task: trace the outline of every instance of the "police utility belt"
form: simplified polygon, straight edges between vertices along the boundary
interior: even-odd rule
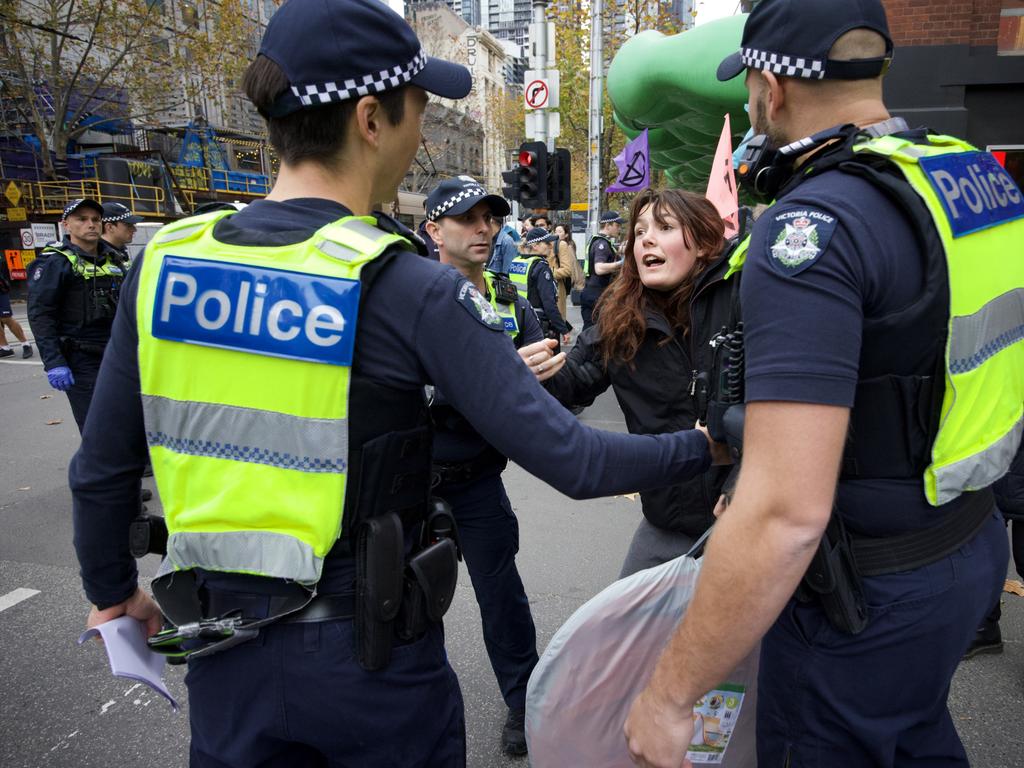
[[[77,352],[88,355],[102,357],[106,347],[106,343],[84,341],[71,337],[64,337],[60,339],[60,345],[62,352],[66,353],[71,352]]]

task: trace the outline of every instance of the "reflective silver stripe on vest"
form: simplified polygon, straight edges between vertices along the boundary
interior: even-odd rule
[[[195,224],[164,234],[157,238],[157,242],[161,244],[175,242],[186,238],[190,236],[198,230],[202,229],[210,225],[208,221],[203,223]]]
[[[347,468],[348,446],[347,420],[305,418],[274,412],[220,404],[175,400],[160,396],[142,395],[147,439],[151,447],[160,446],[181,454],[219,458],[314,473],[345,473]],[[316,455],[309,454],[311,447],[317,451]]]
[[[341,227],[367,239],[376,244],[382,237],[386,237],[387,233],[363,221],[357,219],[344,222]]]
[[[219,571],[262,574],[270,577],[290,579],[309,585],[319,580],[323,562],[307,544],[291,536],[263,531],[226,531],[205,533],[193,532],[174,533],[168,538],[167,559],[178,570],[197,568]]]
[[[1021,418],[1007,434],[985,451],[968,457],[956,463],[935,469],[937,503],[940,505],[951,501],[964,492],[986,488],[1005,474],[1017,453],[1024,433],[1024,418]]]
[[[1017,288],[994,299],[972,315],[953,318],[949,356],[949,369],[952,374],[962,374],[977,368],[994,355],[1024,338],[1024,288]]]
[[[357,251],[344,246],[329,240],[323,240],[315,247],[326,255],[339,260],[349,262],[362,257],[362,254]]]

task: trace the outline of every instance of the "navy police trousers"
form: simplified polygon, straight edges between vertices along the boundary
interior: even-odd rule
[[[871,622],[861,634],[853,636],[834,630],[816,603],[802,604],[792,599],[763,641],[759,675],[757,730],[759,768],[899,768],[913,766],[936,768],[967,767],[966,755],[946,705],[950,681],[979,624],[999,594],[1006,572],[1008,557],[1005,529],[996,513],[976,537],[952,555],[917,570],[863,580]]]
[[[444,650],[442,628],[436,624],[418,641],[394,648],[388,668],[368,673],[355,661],[351,619],[317,623],[273,625],[262,630],[258,638],[209,657],[190,661],[186,681],[189,692],[192,768],[458,768],[465,767],[465,734],[462,695]]]
[[[485,646],[505,703],[511,709],[525,707],[526,689],[530,674],[537,663],[536,632],[525,590],[514,560],[519,548],[519,529],[499,473],[478,478],[468,483],[446,484],[435,489],[435,494],[450,504],[457,524],[460,542],[480,610]]]

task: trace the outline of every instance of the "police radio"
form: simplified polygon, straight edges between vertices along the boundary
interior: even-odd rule
[[[844,124],[817,133],[786,145],[778,149],[771,147],[769,137],[765,134],[756,135],[748,143],[736,170],[738,181],[757,202],[767,203],[773,201],[786,182],[793,176],[796,160],[801,156],[838,138],[848,139],[860,132],[856,125]]]
[[[494,272],[491,273],[493,277],[492,284],[495,294],[495,298],[498,303],[509,305],[515,303],[518,296],[518,290],[506,274]]]

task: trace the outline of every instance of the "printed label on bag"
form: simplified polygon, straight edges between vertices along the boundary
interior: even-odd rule
[[[708,693],[696,702],[693,709],[694,731],[686,757],[694,764],[721,764],[737,721],[743,700],[745,688],[739,685],[723,684]]]

